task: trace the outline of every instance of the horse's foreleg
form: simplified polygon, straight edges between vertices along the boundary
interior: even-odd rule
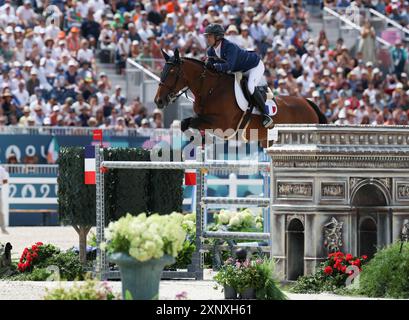
[[[195,116],[191,118],[190,117],[190,122],[189,127],[195,129],[201,130],[206,128],[207,127],[205,122],[199,117]]]
[[[192,117],[188,117],[190,118],[186,118],[181,121],[181,131],[184,132],[190,127],[191,123]]]

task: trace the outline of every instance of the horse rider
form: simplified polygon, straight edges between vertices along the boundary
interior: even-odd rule
[[[265,68],[261,58],[256,52],[244,50],[235,44],[224,38],[224,28],[218,24],[209,24],[206,28],[204,33],[208,45],[206,67],[219,72],[248,72],[248,91],[250,92],[253,105],[257,106],[263,116],[263,126],[269,128],[273,123],[273,119],[266,113],[265,106],[265,101],[261,92],[257,90],[257,86],[264,74]]]

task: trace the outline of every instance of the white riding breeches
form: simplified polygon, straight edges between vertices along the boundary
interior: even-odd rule
[[[264,75],[265,68],[264,64],[261,59],[257,66],[253,68],[246,72],[247,75],[248,73],[248,81],[247,86],[248,84],[248,89],[251,95],[255,92],[255,87],[259,84],[262,79]]]

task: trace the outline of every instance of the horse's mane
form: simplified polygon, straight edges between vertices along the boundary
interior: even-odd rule
[[[193,62],[197,64],[201,64],[199,65],[204,66],[205,63],[202,61],[194,58],[188,57],[182,57],[183,60],[185,60]],[[234,79],[234,74],[222,74],[225,76],[233,77]],[[215,75],[219,74],[215,71],[213,70],[210,70],[211,72],[211,74],[217,74]]]
[[[183,57],[182,59],[194,62],[195,63],[202,65],[204,65],[204,62],[200,60],[194,58],[188,57]]]

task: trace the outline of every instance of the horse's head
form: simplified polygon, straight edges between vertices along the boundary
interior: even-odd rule
[[[165,107],[170,103],[176,100],[178,92],[184,88],[186,84],[182,76],[182,60],[179,55],[179,51],[176,49],[173,56],[171,57],[164,51],[162,50],[163,57],[165,58],[166,62],[161,74],[159,87],[156,94],[154,101],[159,109],[163,109]]]

